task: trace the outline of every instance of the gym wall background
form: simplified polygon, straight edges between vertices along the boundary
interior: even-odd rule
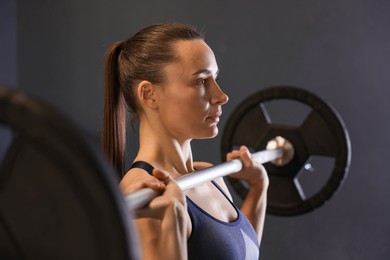
[[[180,1],[176,0],[158,1],[147,0],[143,1],[72,0],[62,1],[23,1],[1,0],[0,5],[0,84],[25,90],[48,101],[75,121],[98,142],[101,127],[102,105],[102,67],[105,50],[114,41],[127,38],[141,28],[154,23],[172,21],[187,23],[205,31],[207,41],[214,50],[221,70],[221,85],[231,98],[224,108],[224,115],[220,125],[222,129],[228,116],[239,102],[257,90],[273,85],[295,85],[313,92],[334,106],[343,118],[349,131],[352,144],[352,163],[346,182],[329,202],[313,212],[298,217],[278,217],[267,215],[265,231],[261,254],[262,259],[388,259],[390,255],[390,209],[386,199],[390,196],[390,177],[388,168],[390,140],[389,96],[390,66],[390,2],[385,0],[327,0],[312,1],[308,0],[216,1]],[[210,160],[215,163],[220,163],[220,136],[212,140],[196,142],[194,153],[197,160]]]

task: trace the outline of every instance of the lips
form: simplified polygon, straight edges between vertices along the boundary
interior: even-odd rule
[[[219,118],[222,114],[222,113],[221,111],[217,111],[219,112],[213,113],[206,118],[207,119],[208,119],[215,122],[219,122]]]

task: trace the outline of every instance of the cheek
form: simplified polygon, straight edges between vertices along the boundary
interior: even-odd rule
[[[205,97],[204,91],[200,90],[188,89],[184,91],[179,91],[170,95],[168,102],[172,103],[172,108],[177,113],[183,114],[185,116],[203,116],[208,109],[208,103]]]
[[[170,107],[170,112],[165,116],[168,116],[167,120],[176,120],[181,122],[183,127],[188,126],[192,127],[197,124],[203,122],[206,113],[203,111],[205,111],[201,105],[197,102],[190,102],[193,100],[176,100],[175,104],[172,103]]]
[[[203,100],[202,98],[198,97],[193,97],[195,98],[188,99],[184,99],[180,101],[180,108],[182,108],[182,112],[191,118],[201,118],[205,117],[206,114],[208,109],[208,103]]]
[[[201,88],[193,88],[181,86],[180,85],[180,89],[173,87],[169,89],[164,89],[166,90],[161,101],[161,116],[166,123],[170,124],[174,124],[178,127],[196,127],[196,125],[203,122],[207,116],[207,113],[209,109],[209,104],[207,101],[205,90]],[[177,125],[178,121],[181,124]],[[181,125],[182,122],[185,125]]]

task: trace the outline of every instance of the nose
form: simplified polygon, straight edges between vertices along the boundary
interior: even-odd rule
[[[222,90],[216,82],[215,81],[214,87],[214,91],[213,91],[211,100],[213,104],[220,105],[222,105],[228,102],[229,98]]]

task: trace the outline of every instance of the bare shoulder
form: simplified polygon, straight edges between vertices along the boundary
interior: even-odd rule
[[[228,197],[232,200],[232,197],[228,188],[223,178],[221,176],[220,178],[216,178],[214,181],[220,186]],[[211,167],[214,165],[208,162],[194,162],[194,167],[198,170],[199,170]]]

